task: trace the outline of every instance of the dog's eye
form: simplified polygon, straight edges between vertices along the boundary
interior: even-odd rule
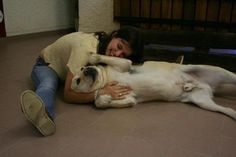
[[[80,82],[80,78],[79,77],[76,81],[76,82],[78,86]]]
[[[79,70],[83,71],[84,69],[84,67],[83,67]]]

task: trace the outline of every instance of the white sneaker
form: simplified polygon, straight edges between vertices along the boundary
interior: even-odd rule
[[[41,134],[45,136],[51,135],[56,132],[56,127],[54,122],[52,120],[48,115],[45,108],[44,104],[41,98],[34,92],[30,90],[26,90],[21,94],[21,98],[20,103],[21,101],[21,107],[22,111],[27,119],[36,127]]]

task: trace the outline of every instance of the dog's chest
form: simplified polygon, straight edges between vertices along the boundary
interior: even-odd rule
[[[125,72],[127,73],[109,73],[111,74],[110,76],[112,80],[117,81],[123,84],[126,84],[130,86],[135,89],[147,89],[145,90],[151,89],[151,90],[153,89],[149,87],[157,86],[160,87],[165,86],[167,89],[167,87],[175,85],[177,83],[181,82],[181,78],[180,76],[176,76],[173,71],[172,73],[159,70],[154,71],[150,71],[138,71],[131,73]]]
[[[110,72],[110,76],[112,80],[117,81],[123,84],[130,86],[133,90],[136,95],[137,95],[137,99],[140,99],[140,101],[153,100],[153,99],[158,100],[169,100],[169,101],[178,99],[179,97],[182,93],[182,83],[184,82],[181,75],[177,71],[177,73],[173,71],[171,72],[159,69],[153,70],[149,69],[145,71],[142,69],[137,69],[135,72],[131,73],[124,73]]]

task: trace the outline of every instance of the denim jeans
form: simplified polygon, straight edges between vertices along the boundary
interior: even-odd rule
[[[42,99],[48,113],[51,118],[53,119],[55,115],[55,100],[56,94],[59,84],[59,78],[57,74],[52,68],[48,67],[48,65],[41,57],[37,58],[36,64],[33,67],[31,75],[35,88],[35,93]]]

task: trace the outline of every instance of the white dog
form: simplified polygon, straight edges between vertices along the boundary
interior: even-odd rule
[[[119,100],[113,100],[110,95],[98,95],[95,101],[95,105],[100,108],[113,107],[126,107],[135,105],[136,103],[156,100],[173,101],[193,103],[204,109],[212,111],[221,112],[235,119],[236,121],[236,111],[230,108],[219,106],[212,100],[214,89],[218,86],[224,84],[232,84],[236,85],[236,75],[233,73],[219,67],[204,65],[186,65],[164,62],[148,61],[139,66],[132,66],[131,60],[119,58],[99,55],[97,54],[89,54],[89,61],[91,64],[104,63],[108,65],[104,66],[100,65],[94,66],[87,66],[81,69],[81,71],[72,79],[72,89],[76,91],[91,92],[102,88],[107,83],[111,81],[117,81],[122,84],[130,86],[133,90],[125,99]]]

